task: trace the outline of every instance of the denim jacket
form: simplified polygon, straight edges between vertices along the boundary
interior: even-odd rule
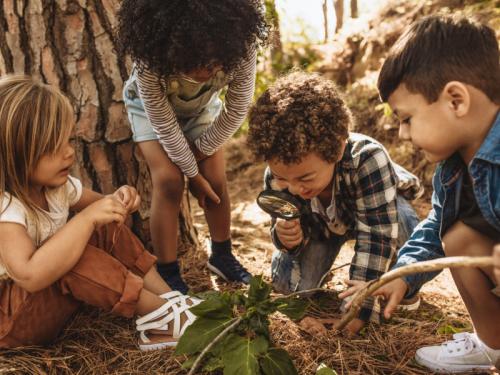
[[[399,251],[397,261],[392,269],[416,262],[429,260],[445,256],[442,246],[442,237],[458,218],[462,181],[467,167],[457,152],[448,159],[438,165],[433,178],[432,209],[427,218],[418,225],[407,242]],[[474,193],[480,210],[484,218],[495,228],[500,232],[500,112],[499,112],[486,138],[468,166],[468,170],[472,180]],[[411,275],[404,278],[408,285],[407,297],[415,294],[423,284],[435,277],[440,272]]]

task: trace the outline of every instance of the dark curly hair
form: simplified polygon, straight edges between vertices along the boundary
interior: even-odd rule
[[[285,164],[297,163],[309,153],[314,152],[327,162],[337,162],[344,142],[347,138],[352,122],[352,116],[333,82],[318,75],[301,72],[294,72],[279,79],[262,94],[250,111],[247,144],[256,158],[265,160],[276,159]]]
[[[147,68],[161,77],[167,77],[172,74],[190,71],[201,68],[208,68],[221,64],[224,71],[231,72],[248,54],[250,49],[266,43],[269,31],[262,5],[259,0],[123,0],[118,14],[117,41],[119,53],[130,54],[141,68]]]

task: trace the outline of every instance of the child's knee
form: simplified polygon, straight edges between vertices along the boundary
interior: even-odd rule
[[[172,201],[181,201],[184,190],[184,179],[182,174],[171,174],[166,172],[158,171],[152,174],[154,192],[159,194],[165,199]]]
[[[492,240],[460,221],[457,221],[446,233],[442,238],[444,253],[445,251],[446,256],[484,256],[491,255],[493,244]]]

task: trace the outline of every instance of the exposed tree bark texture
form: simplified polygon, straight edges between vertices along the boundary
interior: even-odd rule
[[[323,12],[323,16],[324,22],[323,21],[324,27],[324,43],[327,43],[329,39],[329,34],[328,15],[328,8],[327,1],[329,0],[323,0],[322,8]]]
[[[350,0],[350,6],[351,12],[350,14],[351,18],[358,18],[358,4],[357,0]]]
[[[132,141],[126,113],[122,99],[122,89],[131,65],[130,59],[116,54],[113,32],[120,0],[0,0],[0,74],[11,73],[24,73],[41,79],[45,82],[58,86],[70,99],[75,110],[76,126],[76,162],[71,173],[81,179],[84,185],[106,194],[110,193],[120,185],[127,184],[137,187],[142,199],[139,213],[134,215],[134,230],[146,244],[150,242],[148,221],[152,187],[148,168],[138,149]],[[196,232],[192,224],[187,198],[182,205],[180,224],[181,243],[196,243]]]
[[[344,0],[334,0],[334,5],[336,18],[336,22],[335,33],[338,33],[340,29],[341,29],[343,25],[344,11]]]

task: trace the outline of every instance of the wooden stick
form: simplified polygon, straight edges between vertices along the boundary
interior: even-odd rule
[[[393,280],[412,274],[431,272],[438,271],[447,268],[472,267],[487,267],[493,265],[493,257],[481,257],[460,256],[456,257],[447,257],[410,264],[393,270],[386,273],[378,279],[370,281],[364,288],[355,294],[349,310],[333,328],[339,331],[346,327],[349,322],[357,316],[364,300],[375,292],[379,288]]]

